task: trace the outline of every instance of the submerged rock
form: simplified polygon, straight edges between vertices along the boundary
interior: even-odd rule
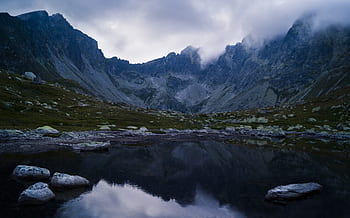
[[[27,189],[22,192],[19,197],[18,202],[22,204],[42,204],[47,202],[55,198],[55,194],[49,189],[48,184],[40,182],[39,182],[32,185]]]
[[[74,188],[78,187],[87,186],[90,184],[88,180],[85,178],[80,176],[61,173],[56,172],[51,179],[51,181],[50,183],[52,187],[57,188]]]
[[[277,201],[290,200],[303,198],[309,195],[319,191],[322,189],[322,185],[321,185],[317,183],[302,183],[300,184],[291,184],[282,186],[278,186],[268,191],[265,197],[266,200],[275,201]]]
[[[50,172],[48,169],[34,166],[20,165],[18,165],[14,170],[12,174],[15,178],[20,179],[36,180],[47,179],[50,177]]]
[[[74,150],[83,151],[99,151],[108,150],[110,146],[110,142],[87,142],[85,143],[73,144],[72,147]]]

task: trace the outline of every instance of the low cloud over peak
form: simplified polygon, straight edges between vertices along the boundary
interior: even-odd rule
[[[67,0],[1,0],[2,10],[15,15],[34,10],[46,10],[52,13],[62,13],[71,24],[97,40],[101,49],[107,57],[115,56],[135,62],[145,62],[165,55],[172,51],[179,52],[189,45],[200,48],[199,52],[204,62],[214,58],[224,51],[226,45],[238,43],[247,35],[254,39],[268,39],[278,34],[286,32],[296,19],[306,13],[311,12],[317,14],[316,25],[323,26],[332,23],[346,24],[350,19],[350,2],[346,0],[296,0],[292,1],[282,0],[254,0],[250,1],[238,0],[219,0],[215,1],[205,0],[149,0],[145,1],[127,0],[107,0],[102,3],[98,0],[77,0],[73,1]]]

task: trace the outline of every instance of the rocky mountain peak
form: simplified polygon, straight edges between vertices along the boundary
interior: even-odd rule
[[[20,73],[31,71],[44,80],[73,80],[81,87],[98,97],[117,102],[124,102],[143,107],[189,112],[198,112],[229,111],[247,108],[253,108],[299,102],[303,100],[313,98],[343,87],[349,84],[350,27],[340,27],[335,30],[331,28],[314,31],[313,26],[314,16],[305,16],[295,22],[286,35],[282,35],[265,42],[258,48],[252,48],[247,46],[244,41],[235,45],[227,46],[225,51],[216,62],[209,65],[205,68],[201,68],[201,60],[198,47],[188,46],[178,54],[173,52],[164,57],[141,64],[131,64],[127,61],[116,58],[106,59],[98,48],[96,41],[78,30],[74,29],[61,14],[48,15],[46,11],[37,11],[14,17],[4,13],[0,13],[0,69],[9,70]]]
[[[70,26],[71,26],[68,22],[63,16],[63,15],[59,13],[55,13],[57,14],[53,14],[51,17],[51,20],[56,23],[61,23],[66,24]]]
[[[27,20],[38,19],[47,18],[49,16],[47,12],[43,10],[39,10],[41,11],[35,11],[19,15],[17,17],[21,19],[22,20]]]
[[[311,36],[312,30],[313,25],[315,16],[312,14],[307,14],[296,20],[292,26],[289,30],[286,36],[287,39],[301,40],[305,39],[310,36]]]
[[[194,64],[200,64],[201,60],[200,56],[198,52],[199,52],[199,48],[196,48],[192,46],[189,46],[187,47],[183,50],[182,50],[180,54],[187,57],[191,59],[191,63]]]

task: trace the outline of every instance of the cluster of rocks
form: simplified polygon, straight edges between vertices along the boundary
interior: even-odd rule
[[[242,125],[238,127],[226,127],[226,129],[225,130],[229,132],[234,132],[241,135],[257,136],[270,137],[286,137],[286,133],[281,128],[269,126],[258,126],[258,128],[254,129],[250,126],[246,126]]]
[[[25,132],[18,130],[12,129],[8,129],[0,130],[0,137],[12,138],[31,137],[54,136],[60,136],[62,133],[52,127],[48,126],[43,126],[27,132]]]
[[[21,204],[42,204],[47,202],[55,198],[55,194],[50,188],[63,190],[82,187],[89,186],[90,182],[85,178],[80,176],[61,173],[55,172],[51,178],[50,177],[51,175],[49,169],[34,166],[18,165],[14,170],[12,174],[14,178],[19,180],[40,181],[44,181],[49,180],[49,184],[42,182],[38,182],[30,186],[19,195],[18,202]]]

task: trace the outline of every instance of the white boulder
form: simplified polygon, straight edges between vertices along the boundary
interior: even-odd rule
[[[21,193],[19,197],[18,202],[22,204],[42,204],[47,202],[55,198],[55,194],[49,189],[48,184],[40,182],[39,182],[32,185]]]
[[[90,184],[88,180],[86,178],[79,176],[75,175],[71,175],[62,173],[55,172],[50,182],[51,186],[55,188],[73,188],[87,186]]]
[[[34,81],[37,77],[33,72],[25,72],[24,75],[24,77],[30,80]]]
[[[12,174],[13,176],[14,177],[19,179],[36,180],[48,179],[50,176],[50,172],[48,169],[34,166],[22,165],[18,165],[14,170]]]

